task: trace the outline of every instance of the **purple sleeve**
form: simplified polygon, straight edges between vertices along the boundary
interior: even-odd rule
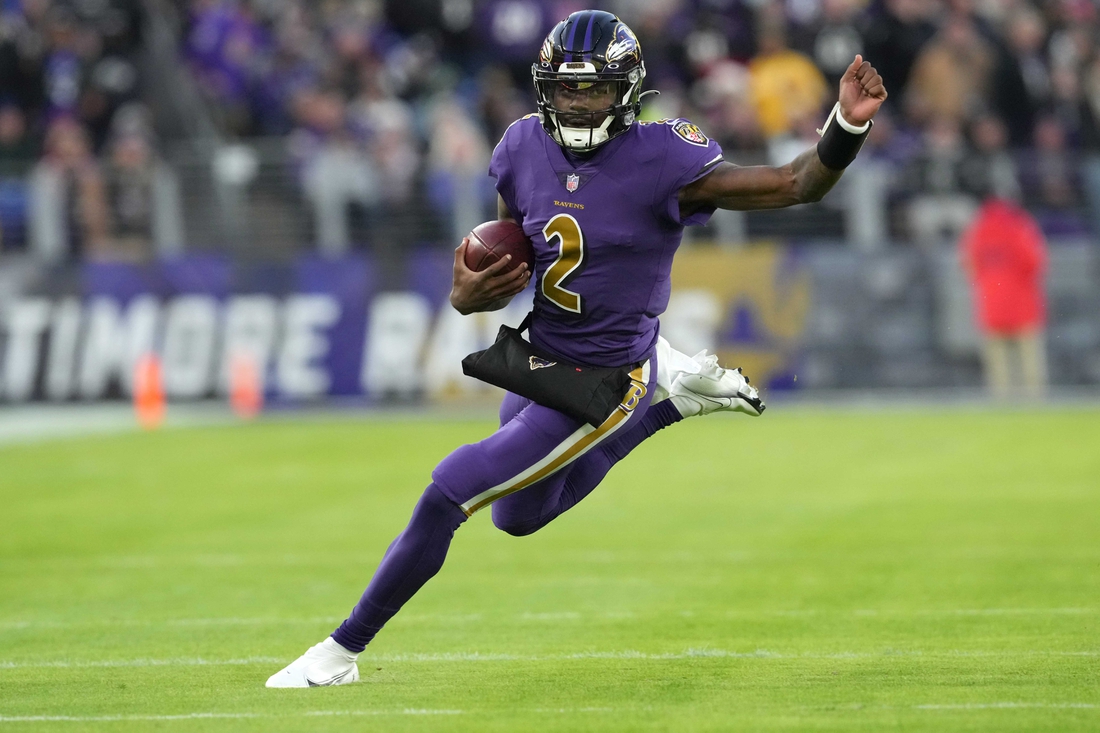
[[[672,220],[684,226],[705,224],[714,212],[715,207],[704,207],[686,218],[681,218],[678,199],[679,192],[684,186],[707,175],[723,161],[721,145],[708,137],[693,123],[680,119],[667,122],[667,141],[666,158],[658,184],[657,195],[657,207]]]
[[[508,150],[509,137],[508,133],[512,130],[510,127],[494,150],[489,165],[489,175],[496,179],[496,189],[504,201],[508,209],[517,220],[521,217],[516,201],[515,190],[515,173]]]

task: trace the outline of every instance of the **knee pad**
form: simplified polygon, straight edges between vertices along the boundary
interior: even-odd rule
[[[460,505],[491,486],[486,483],[488,457],[480,443],[462,445],[454,450],[438,464],[432,473],[432,480],[451,500]]]

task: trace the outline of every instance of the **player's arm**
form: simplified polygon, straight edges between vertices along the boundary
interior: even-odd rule
[[[827,131],[822,143],[800,155],[788,165],[780,167],[757,166],[741,167],[725,162],[718,165],[714,171],[681,189],[679,196],[681,216],[686,217],[700,209],[710,207],[740,210],[769,209],[819,201],[838,181],[847,162],[844,155],[847,150],[857,150],[863,138],[841,127]],[[858,55],[840,80],[839,114],[849,127],[858,129],[868,125],[887,96],[881,77],[870,64]],[[840,125],[835,119],[828,125]]]
[[[512,298],[526,287],[531,276],[525,263],[508,272],[503,272],[511,258],[507,256],[479,272],[469,269],[465,263],[465,253],[470,240],[465,236],[455,253],[450,304],[462,314],[500,310],[506,306]],[[517,221],[508,209],[502,198],[498,194],[498,220]]]

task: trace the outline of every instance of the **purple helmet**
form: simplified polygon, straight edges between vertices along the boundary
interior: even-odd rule
[[[532,67],[539,115],[543,128],[552,139],[563,147],[581,151],[593,149],[626,131],[633,123],[641,108],[640,97],[645,71],[640,45],[632,30],[612,13],[595,10],[584,10],[572,14],[556,25],[544,42],[538,60]],[[579,114],[555,107],[555,98],[563,91],[577,95],[587,90],[605,95],[610,102],[606,108]]]

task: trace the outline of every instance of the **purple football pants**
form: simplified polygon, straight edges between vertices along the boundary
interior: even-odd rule
[[[587,496],[600,482],[614,464],[652,434],[682,418],[669,400],[650,407],[656,376],[656,359],[652,358],[632,374],[633,386],[618,409],[598,429],[578,422],[563,414],[508,392],[500,407],[500,428],[484,440],[458,448],[436,467],[430,484],[421,497],[405,530],[391,543],[367,589],[347,620],[331,635],[339,644],[354,652],[362,651],[386,622],[441,568],[455,530],[474,512],[491,504],[493,524],[516,537],[533,533]]]

